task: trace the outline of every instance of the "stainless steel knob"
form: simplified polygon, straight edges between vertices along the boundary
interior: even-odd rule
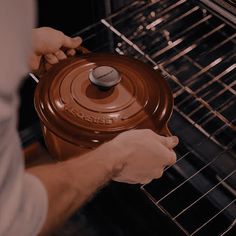
[[[107,90],[118,84],[121,80],[121,76],[119,72],[114,68],[110,66],[99,66],[90,70],[89,75],[89,79],[91,82],[93,84],[97,86],[103,90]]]

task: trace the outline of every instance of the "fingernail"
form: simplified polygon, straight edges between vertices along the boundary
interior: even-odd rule
[[[78,36],[77,36],[73,38],[73,40],[78,41],[81,43],[82,42],[82,38]]]
[[[179,142],[179,140],[177,136],[172,136],[172,139],[173,145],[177,145]]]

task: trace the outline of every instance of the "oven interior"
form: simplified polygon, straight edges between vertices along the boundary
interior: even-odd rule
[[[77,235],[72,226],[76,224],[78,233],[78,222],[87,222],[84,216],[92,215],[98,207],[105,215],[98,214],[100,221],[107,214],[106,221],[111,225],[118,225],[116,230],[94,235],[194,235],[198,236],[213,235],[236,235],[236,108],[236,32],[235,1],[150,0],[132,1],[114,1],[105,1],[104,7],[106,11],[104,18],[73,34],[82,36],[84,46],[93,52],[112,52],[131,56],[151,65],[156,70],[160,70],[171,88],[174,96],[174,111],[169,124],[170,131],[179,137],[181,143],[176,147],[177,163],[165,169],[163,177],[146,185],[138,186],[129,186],[125,184],[113,183],[106,187],[79,213],[75,214],[67,225],[67,229],[56,235]],[[36,127],[34,133],[41,133]],[[106,224],[106,228],[113,228]],[[213,8],[212,3],[218,6]]]

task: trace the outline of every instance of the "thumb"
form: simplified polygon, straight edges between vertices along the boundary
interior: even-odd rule
[[[35,55],[37,54],[33,54],[29,57],[28,64],[31,70],[36,70],[38,69],[40,64],[41,56]]]
[[[173,136],[169,137],[159,136],[160,138],[160,142],[165,146],[170,149],[174,148],[179,142],[179,140],[177,136]]]
[[[61,46],[68,48],[76,48],[81,45],[82,41],[82,38],[78,36],[73,38],[69,37],[65,35],[63,42],[63,45]]]

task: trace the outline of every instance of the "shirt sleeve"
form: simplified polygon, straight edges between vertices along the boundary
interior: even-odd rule
[[[27,65],[27,60],[31,45],[31,30],[34,24],[35,5],[33,0],[1,0],[0,3],[0,86],[0,236],[33,236],[38,234],[45,220],[48,207],[48,202],[46,190],[40,181],[36,177],[25,172],[21,145],[16,127],[17,121],[18,98],[17,95],[20,79],[25,76],[28,70]]]
[[[37,235],[42,227],[47,215],[48,201],[46,190],[38,178],[25,172],[23,161],[23,156],[20,143],[17,132],[15,127],[14,110],[13,108],[11,109],[9,104],[8,111],[4,113],[5,118],[1,120],[1,114],[0,117],[0,135],[1,139],[0,146],[0,220],[0,236],[13,236],[17,235],[32,236]],[[0,94],[0,108],[3,103],[3,99]],[[7,113],[12,110],[12,114],[6,119]]]

